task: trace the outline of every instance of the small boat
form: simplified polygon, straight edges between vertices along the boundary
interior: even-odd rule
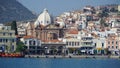
[[[15,57],[17,58],[24,57],[24,55],[15,53],[2,53],[1,52],[0,57],[12,57],[10,58]]]

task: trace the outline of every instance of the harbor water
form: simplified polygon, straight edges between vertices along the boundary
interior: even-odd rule
[[[86,58],[88,59],[84,58],[83,59],[77,58],[0,58],[0,68],[120,68],[120,59],[98,59]]]

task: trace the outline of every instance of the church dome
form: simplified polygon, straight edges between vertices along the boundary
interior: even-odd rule
[[[51,18],[50,14],[49,14],[47,9],[43,9],[45,10],[39,15],[37,20],[36,20],[34,24],[36,28],[38,25],[42,25],[45,26],[49,24],[51,24]]]

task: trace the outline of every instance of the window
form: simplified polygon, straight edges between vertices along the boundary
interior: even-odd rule
[[[110,44],[110,41],[108,41],[108,44]]]
[[[33,42],[29,41],[29,45],[32,45],[32,43]]]
[[[5,36],[5,33],[3,33],[3,36]]]
[[[72,42],[72,46],[74,46],[74,42]]]
[[[14,45],[12,45],[12,50],[14,50]]]
[[[110,46],[107,47],[110,48]]]
[[[76,46],[76,42],[74,42],[75,47]]]
[[[35,41],[33,41],[33,45],[35,45]]]
[[[96,43],[94,43],[94,44],[96,48]]]
[[[10,36],[12,36],[12,33],[9,33]]]
[[[116,41],[116,44],[118,44],[118,41]]]
[[[65,43],[68,45],[68,42]]]
[[[2,48],[4,47],[0,47],[0,50],[4,49]]]
[[[2,39],[0,39],[0,42],[2,42]]]
[[[12,42],[14,42],[14,39],[12,39]]]
[[[69,42],[69,46],[71,46],[71,42]]]
[[[6,42],[8,42],[8,39],[6,39]]]
[[[102,43],[102,47],[104,47],[104,43]]]
[[[25,44],[27,44],[27,41],[25,41]]]
[[[79,47],[79,43],[78,41],[78,45]]]
[[[114,48],[114,46],[111,47]]]
[[[114,44],[114,41],[112,41],[112,44]]]
[[[116,50],[118,47],[119,46],[116,46]]]
[[[5,42],[5,39],[3,39],[3,42]]]

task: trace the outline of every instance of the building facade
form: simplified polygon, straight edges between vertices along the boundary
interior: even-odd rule
[[[23,44],[24,43],[26,51],[26,54],[41,54],[41,41],[36,38],[34,38],[31,36],[24,36],[22,40]]]
[[[111,53],[114,54],[119,54],[120,46],[120,42],[119,38],[115,35],[109,35],[107,39],[106,40],[106,46]]]
[[[15,31],[13,30],[11,30],[11,26],[6,26],[2,25],[1,27],[0,25],[0,51],[3,52],[10,52],[8,53],[13,52],[16,50],[16,38]]]

